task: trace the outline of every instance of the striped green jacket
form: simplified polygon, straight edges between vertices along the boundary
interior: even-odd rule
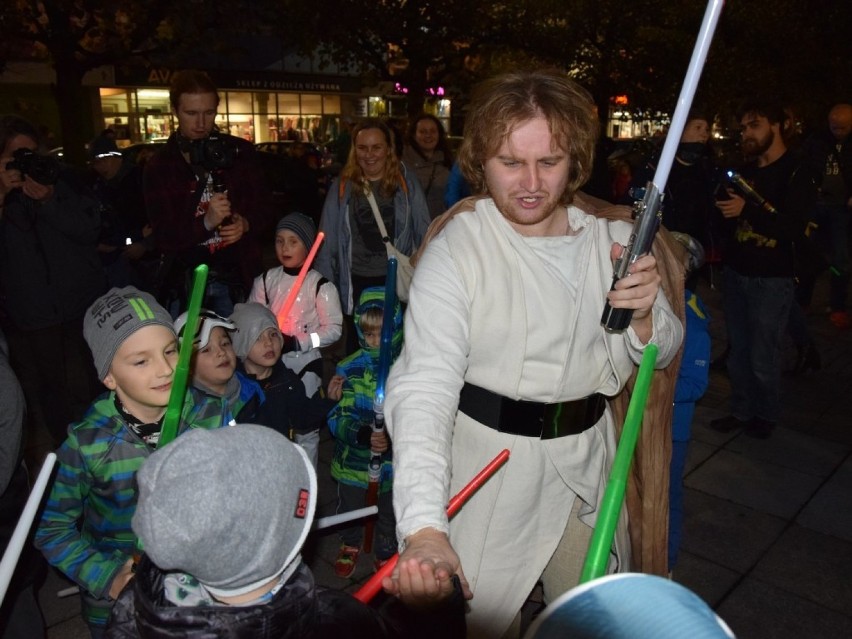
[[[331,466],[332,476],[340,483],[366,488],[369,482],[368,469],[371,453],[369,445],[359,442],[359,431],[365,427],[371,427],[374,420],[373,401],[376,391],[379,354],[379,349],[367,347],[359,323],[361,314],[371,307],[383,308],[384,289],[380,287],[369,287],[363,291],[353,317],[362,348],[339,362],[335,373],[345,378],[341,399],[328,415],[328,426],[335,439],[335,448]],[[379,492],[383,494],[392,490],[392,459],[390,449],[382,457]],[[403,339],[401,307],[397,301],[394,317],[394,330],[392,338],[392,358],[396,358],[401,350]]]
[[[114,576],[135,551],[136,539],[130,526],[137,499],[136,472],[152,451],[139,437],[128,428],[115,407],[113,391],[98,398],[80,422],[70,426],[67,439],[58,450],[58,470],[33,542],[51,563],[84,589],[83,617],[91,624],[105,625],[112,603],[107,596]],[[177,433],[193,428],[213,429],[226,425],[218,402],[212,401],[194,388],[189,389]]]

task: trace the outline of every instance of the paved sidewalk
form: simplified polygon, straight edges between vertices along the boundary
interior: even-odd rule
[[[832,639],[852,636],[852,426],[852,331],[837,331],[824,315],[814,313],[808,319],[823,360],[822,370],[783,380],[783,419],[769,440],[755,440],[741,433],[719,434],[707,426],[712,419],[727,414],[728,379],[723,373],[713,371],[708,392],[697,407],[685,481],[685,519],[682,551],[674,579],[698,593],[725,619],[740,639]],[[77,598],[57,599],[54,593],[69,584],[53,572],[39,594],[52,639],[85,639],[88,635],[80,618]],[[332,573],[338,542],[333,532],[317,533],[307,554],[319,584],[354,592],[372,573],[372,556],[361,556],[352,579],[340,579]],[[320,451],[320,517],[334,511],[335,494],[329,471],[331,444],[326,434]],[[703,285],[699,291],[712,315],[713,352],[717,355],[724,350],[724,327],[719,292]],[[814,309],[821,309],[827,297],[823,281],[815,297]],[[788,364],[795,354],[789,344],[784,352]]]

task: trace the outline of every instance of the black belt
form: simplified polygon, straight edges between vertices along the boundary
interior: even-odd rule
[[[513,400],[466,382],[460,393],[459,410],[476,421],[500,432],[544,439],[551,439],[581,433],[596,424],[603,414],[606,406],[606,396],[596,393],[582,399],[557,403],[542,403],[520,400]]]

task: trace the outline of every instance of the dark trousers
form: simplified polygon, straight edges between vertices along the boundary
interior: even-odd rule
[[[769,278],[744,276],[729,268],[725,268],[723,303],[730,350],[727,360],[727,364],[731,385],[731,414],[744,422],[756,417],[777,423],[780,413],[780,353],[781,339],[787,324],[793,299],[793,278]]]
[[[375,529],[374,553],[376,558],[384,560],[396,553],[395,520],[392,501],[392,491],[378,496],[378,514]],[[365,507],[367,489],[359,487],[338,483],[338,513],[348,512]],[[363,521],[358,521],[356,525],[343,529],[340,533],[342,543],[348,546],[361,547],[364,528]]]

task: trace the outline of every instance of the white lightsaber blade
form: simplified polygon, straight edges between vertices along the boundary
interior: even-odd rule
[[[51,452],[46,457],[7,547],[0,564],[0,604],[2,604],[33,522],[46,489],[56,460],[56,454]]]
[[[366,517],[378,513],[378,507],[374,505],[335,515],[325,517],[315,520],[313,530],[318,530],[336,525],[342,523]]]
[[[679,142],[683,132],[701,74],[725,0],[710,0],[707,7],[671,123],[658,164],[658,167],[652,181],[657,186],[659,193],[664,193],[669,174]]]

